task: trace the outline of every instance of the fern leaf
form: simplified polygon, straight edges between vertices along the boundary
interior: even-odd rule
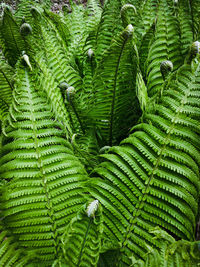
[[[5,266],[9,267],[13,266],[20,267],[27,266],[27,265],[29,262],[30,264],[34,257],[34,254],[26,255],[26,253],[24,253],[24,249],[22,248],[19,249],[17,245],[18,245],[17,242],[15,242],[13,237],[10,237],[8,232],[6,231],[2,231],[0,234],[0,266]]]
[[[199,20],[200,10],[199,6],[200,2],[199,0],[195,1],[193,0],[189,0],[190,9],[191,11],[192,21],[193,35],[193,39],[195,40],[199,37],[200,29],[200,24]]]
[[[60,83],[55,79],[53,74],[51,70],[47,68],[47,67],[43,59],[39,57],[37,63],[40,69],[40,80],[39,78],[40,84],[39,82],[38,89],[41,90],[45,90],[46,93],[52,104],[52,106],[54,113],[59,120],[64,123],[64,124],[69,135],[70,136],[72,136],[72,131],[71,127],[69,123],[69,115],[66,109],[63,99],[62,93],[59,87]]]
[[[8,118],[8,123],[5,127],[5,134],[2,139],[1,179],[7,181],[3,190],[1,206],[5,228],[10,230],[12,234],[18,241],[19,245],[34,251],[38,254],[39,260],[35,264],[45,261],[47,265],[52,263],[58,255],[59,245],[61,235],[65,226],[74,216],[80,207],[85,201],[83,194],[85,190],[83,184],[86,179],[86,173],[83,167],[74,155],[70,144],[66,139],[64,130],[62,124],[56,121],[44,94],[37,90],[37,83],[33,72],[28,71],[26,68],[18,67],[17,82],[14,92],[14,96]]]
[[[124,140],[119,147],[113,147],[109,150],[109,154],[103,155],[104,160],[94,172],[101,178],[91,179],[90,193],[101,202],[104,210],[105,232],[105,237],[114,240],[119,240],[121,245],[121,255],[115,264],[122,266],[130,266],[130,258],[132,253],[136,258],[143,258],[147,250],[146,245],[158,248],[160,244],[157,240],[153,239],[151,233],[148,232],[151,227],[157,225],[173,234],[174,236],[192,241],[194,238],[196,219],[198,208],[197,202],[200,188],[198,167],[200,158],[199,149],[199,123],[198,125],[200,105],[196,102],[199,96],[193,97],[199,90],[200,86],[199,81],[200,74],[198,65],[194,71],[189,65],[183,66],[177,73],[176,80],[173,80],[161,99],[161,102],[153,109],[145,112],[143,118],[143,123],[134,127],[134,133]],[[196,127],[187,127],[191,123]]]
[[[9,8],[5,8],[4,11],[2,21],[0,28],[0,33],[3,44],[2,50],[10,65],[14,66],[18,59],[21,55],[22,51],[24,51],[26,47],[25,42],[21,35],[20,34],[19,28]]]
[[[182,54],[185,55],[193,40],[193,29],[192,16],[190,6],[190,1],[186,0],[182,1],[179,1],[178,4],[178,18],[180,26],[181,36],[182,50]]]
[[[100,251],[101,247],[102,225],[102,213],[101,208],[97,200],[95,200],[89,204],[86,208],[86,204],[71,221],[67,227],[66,231],[62,237],[63,251],[65,262],[69,267],[76,266],[97,266]]]
[[[37,13],[35,21],[35,26],[39,28],[41,32],[41,39],[43,43],[42,47],[39,48],[39,53],[36,54],[35,60],[39,63],[42,56],[47,63],[47,67],[52,70],[51,71],[58,83],[67,82],[71,86],[76,88],[77,92],[81,90],[82,80],[78,72],[74,68],[70,66],[69,61],[65,53],[65,47],[66,45],[55,26],[51,20],[43,14]],[[35,43],[38,41],[35,39]],[[39,20],[39,25],[37,24]]]
[[[147,71],[147,84],[148,88],[149,96],[154,96],[160,89],[163,83],[163,80],[160,71],[160,65],[162,61],[167,60],[172,61],[175,70],[180,67],[183,62],[181,51],[181,44],[179,40],[179,30],[177,18],[174,15],[172,7],[173,5],[164,0],[161,0],[159,6],[157,17],[155,37],[150,48],[147,60],[148,64]]]
[[[134,68],[133,64],[138,64],[132,61],[130,51],[132,48],[132,25],[129,25],[119,36],[114,39],[109,49],[105,53],[103,58],[96,71],[94,78],[94,105],[91,112],[92,116],[96,121],[96,124],[99,128],[106,144],[112,145],[118,139],[125,134],[130,125],[138,118],[135,110],[137,110],[137,103],[134,99],[135,92],[134,91],[134,74],[133,72]],[[133,80],[129,79],[133,76]]]
[[[12,93],[13,87],[12,80],[14,73],[13,69],[7,64],[2,60],[0,60],[0,117],[2,121],[6,116],[7,115],[9,108],[9,106],[12,100]]]
[[[121,4],[119,0],[115,1],[116,0],[108,0],[105,4],[97,32],[96,39],[96,57],[99,62],[102,58],[104,51],[108,49],[110,47],[112,39],[121,31],[123,30],[122,23],[120,18],[120,14]]]
[[[153,267],[165,266],[168,267],[181,266],[186,267],[199,266],[200,260],[198,249],[199,242],[190,242],[183,240],[177,241],[171,236],[164,231],[156,227],[150,231],[155,235],[154,238],[159,240],[162,245],[160,251],[156,250],[151,247],[148,247],[148,252],[145,256],[145,261],[138,260],[133,257],[131,258],[132,262],[131,266],[140,267],[146,267],[144,266]]]

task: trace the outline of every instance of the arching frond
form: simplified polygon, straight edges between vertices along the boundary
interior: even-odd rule
[[[101,20],[97,31],[96,40],[96,47],[95,52],[97,60],[99,61],[102,59],[104,51],[105,51],[109,48],[111,44],[111,40],[121,31],[123,30],[121,18],[120,19],[121,2],[118,0],[108,0],[105,4],[104,9],[102,13]]]
[[[173,1],[169,2],[165,0],[161,0],[159,6],[157,17],[155,36],[149,51],[147,62],[148,66],[147,67],[147,81],[149,96],[154,96],[160,89],[163,83],[163,79],[160,70],[160,65],[162,61],[167,60],[172,61],[175,70],[183,64],[183,58],[181,52],[181,44],[179,38],[179,30],[177,18],[175,17],[173,9]]]
[[[94,77],[94,102],[91,113],[94,120],[96,120],[96,124],[99,128],[102,135],[105,140],[104,146],[106,144],[111,145],[124,134],[127,130],[138,118],[137,100],[133,97],[137,94],[134,90],[134,71],[137,66],[137,61],[133,62],[131,57],[132,43],[133,26],[129,25],[121,34],[114,39],[109,49],[105,52],[101,62],[99,64]]]
[[[148,246],[148,252],[145,256],[145,261],[138,260],[133,257],[131,258],[132,264],[131,266],[140,267],[157,267],[161,266],[172,267],[178,266],[189,267],[195,267],[199,266],[200,260],[199,251],[198,247],[200,243],[196,241],[197,242],[190,242],[185,240],[175,241],[175,239],[164,231],[158,228],[150,230],[155,236],[154,238],[158,240],[161,244],[161,250],[159,251]]]
[[[134,132],[117,147],[110,148],[109,153],[103,156],[103,161],[95,171],[96,175],[102,178],[94,178],[90,180],[90,193],[101,202],[104,210],[105,232],[106,237],[113,240],[120,241],[121,247],[121,255],[116,261],[114,266],[131,266],[130,258],[132,254],[137,258],[143,258],[148,249],[146,245],[159,248],[160,244],[149,232],[150,228],[157,225],[171,233],[178,238],[182,238],[192,241],[194,238],[196,219],[198,208],[197,202],[199,197],[200,184],[198,167],[200,158],[199,145],[199,134],[200,130],[198,122],[200,114],[199,98],[200,82],[200,65],[198,64],[195,71],[188,65],[184,66],[179,70],[161,99],[161,102],[152,109],[148,109],[143,116],[143,122],[133,128]]]
[[[97,266],[100,251],[101,247],[101,239],[103,230],[102,221],[102,214],[100,205],[96,199],[83,207],[81,211],[79,211],[77,215],[73,218],[67,227],[66,231],[61,239],[63,252],[64,257],[63,262],[67,264],[67,266],[73,267],[84,266]]]
[[[13,78],[14,72],[12,68],[2,59],[0,59],[0,118],[2,121],[4,117],[5,118],[7,114],[9,109],[9,105],[11,104],[12,98],[13,82]]]
[[[4,54],[8,61],[11,66],[14,66],[17,61],[21,55],[22,51],[24,51],[26,46],[25,42],[20,33],[19,28],[19,27],[16,22],[10,9],[6,7],[3,14],[2,21],[0,27],[0,37],[2,40],[2,49]]]
[[[12,267],[23,267],[27,266],[27,264],[31,263],[35,256],[34,253],[26,255],[26,253],[23,248],[18,249],[18,245],[17,243],[12,236],[9,236],[9,233],[6,231],[2,231],[0,234],[0,264],[1,266]]]
[[[18,67],[17,82],[14,92],[14,96],[8,118],[8,122],[5,127],[5,134],[2,140],[2,152],[0,174],[1,179],[7,181],[3,190],[3,195],[1,201],[1,208],[3,216],[3,222],[6,229],[9,229],[13,236],[17,239],[20,246],[36,251],[39,258],[38,262],[43,265],[43,260],[47,266],[52,263],[58,255],[60,238],[66,225],[74,216],[85,201],[84,193],[85,189],[83,184],[86,179],[86,173],[83,167],[78,160],[73,154],[72,147],[66,139],[65,132],[62,125],[54,117],[50,107],[43,92],[37,90],[37,85],[34,68],[32,72],[28,71],[26,67]]]

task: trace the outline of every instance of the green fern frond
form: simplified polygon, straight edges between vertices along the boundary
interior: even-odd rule
[[[110,48],[105,52],[103,57],[96,70],[94,78],[94,103],[91,111],[91,115],[94,120],[96,120],[96,124],[105,140],[104,145],[108,144],[111,145],[121,138],[126,133],[128,128],[138,119],[139,114],[136,112],[137,108],[137,101],[134,97],[137,93],[134,91],[134,71],[137,66],[137,61],[133,63],[131,51],[133,49],[132,44],[132,39],[133,29],[132,25],[128,25],[124,31],[112,41]],[[131,80],[130,77],[133,77]]]
[[[121,31],[123,30],[122,22],[120,16],[121,5],[121,1],[117,0],[109,0],[105,3],[101,18],[98,28],[96,36],[96,47],[95,51],[96,57],[98,61],[102,60],[103,55],[104,51],[105,51],[110,47],[112,39]]]
[[[42,59],[38,57],[37,62],[38,65],[40,70],[40,73],[38,73],[39,80],[38,85],[38,90],[40,91],[45,90],[46,94],[52,105],[52,108],[57,119],[63,123],[64,123],[64,127],[65,127],[69,136],[72,136],[72,130],[69,121],[69,115],[65,106],[62,93],[60,88],[60,83],[55,79],[53,74],[51,70],[47,68],[46,64],[45,63]]]
[[[101,247],[101,239],[103,230],[102,221],[102,213],[100,205],[96,199],[86,206],[86,204],[71,221],[67,227],[66,231],[61,239],[63,252],[64,256],[64,261],[68,266],[72,267],[72,266],[76,267],[81,266],[97,266],[100,251]]]
[[[86,173],[83,167],[74,155],[70,144],[66,139],[64,130],[62,124],[56,121],[49,105],[43,92],[37,90],[37,81],[34,74],[34,70],[31,72],[24,68],[18,67],[17,82],[7,124],[5,126],[2,143],[1,171],[0,176],[2,180],[6,180],[1,203],[1,208],[3,216],[3,221],[5,228],[10,230],[13,236],[17,239],[20,246],[36,251],[39,258],[38,262],[43,265],[44,260],[46,265],[52,263],[58,255],[60,238],[66,225],[74,216],[85,201],[83,183],[86,179]]]
[[[69,27],[65,21],[61,13],[61,15],[56,14],[50,11],[45,10],[45,15],[49,18],[50,18],[53,23],[55,24],[56,28],[60,34],[61,37],[66,45],[67,46],[71,45],[70,44],[71,35],[70,32]]]
[[[182,49],[182,54],[185,56],[193,40],[193,29],[192,16],[190,6],[190,1],[186,0],[184,0],[178,2],[178,17],[180,28],[181,37]]]
[[[189,0],[190,9],[191,13],[192,21],[193,34],[193,38],[194,40],[198,39],[200,32],[200,24],[199,20],[200,10],[200,1],[198,0],[194,1],[196,0]]]
[[[138,267],[157,267],[161,266],[172,267],[178,266],[189,267],[195,267],[199,266],[200,262],[199,250],[198,245],[199,247],[199,242],[190,242],[185,240],[175,241],[175,239],[164,231],[157,227],[150,231],[156,236],[152,237],[159,240],[162,245],[160,251],[156,250],[151,247],[148,247],[148,252],[145,256],[145,261],[138,260],[133,257],[131,258],[132,262],[131,266]]]
[[[172,0],[169,4],[166,0],[161,0],[158,9],[155,36],[149,51],[147,62],[147,83],[149,96],[153,96],[158,93],[163,83],[163,80],[160,71],[160,65],[162,61],[167,60],[172,61],[175,70],[183,64],[183,58],[181,52],[181,44],[179,38],[179,34],[178,19],[174,16],[173,5]]]
[[[143,116],[143,122],[133,128],[134,133],[124,140],[119,147],[114,147],[110,148],[109,154],[102,155],[104,160],[94,172],[101,178],[91,179],[89,187],[92,195],[100,201],[103,207],[105,227],[105,236],[113,240],[119,239],[121,246],[121,255],[116,263],[120,266],[130,266],[130,258],[132,253],[136,258],[143,258],[147,250],[146,245],[159,248],[160,244],[157,240],[153,239],[151,234],[148,232],[151,227],[157,225],[171,233],[178,238],[190,240],[194,240],[194,236],[198,206],[198,202],[200,186],[199,177],[199,171],[198,167],[200,163],[199,138],[199,134],[200,130],[198,122],[200,114],[199,98],[200,78],[199,63],[194,71],[189,65],[183,66],[177,73],[176,79],[173,80],[166,91],[165,91],[160,103],[153,109],[145,112]]]
[[[2,121],[4,117],[5,118],[7,114],[9,109],[9,105],[10,105],[12,100],[13,82],[13,78],[14,72],[12,68],[2,59],[0,59],[0,118]]]
[[[38,47],[39,53],[37,52],[35,59],[39,65],[42,57],[46,62],[48,70],[50,69],[55,79],[59,84],[63,82],[67,83],[71,86],[75,87],[77,92],[81,91],[82,84],[82,80],[78,72],[69,64],[69,60],[66,55],[66,44],[53,22],[44,14],[37,13],[39,14],[35,14],[35,25],[40,31],[41,41],[42,45]],[[34,43],[37,43],[38,38],[35,36]],[[38,32],[36,29],[36,33]]]
[[[22,51],[26,50],[26,45],[24,40],[20,33],[19,28],[19,27],[16,22],[10,9],[5,7],[0,27],[0,34],[2,49],[4,54],[8,61],[11,66],[14,66],[17,61],[21,55]]]
[[[17,4],[17,9],[14,15],[18,24],[20,25],[24,20],[29,23],[33,22],[32,21],[32,17],[31,10],[33,7],[37,7],[40,11],[43,11],[43,7],[45,7],[45,5],[43,6],[40,4],[39,4],[37,0],[19,0]],[[41,0],[40,1],[41,3]]]
[[[14,241],[14,238],[8,235],[10,234],[6,231],[2,231],[0,234],[0,266],[12,267],[23,267],[27,266],[28,263],[31,263],[34,258],[34,254],[33,253],[29,255],[30,254],[26,255],[23,248],[18,249],[18,243]]]

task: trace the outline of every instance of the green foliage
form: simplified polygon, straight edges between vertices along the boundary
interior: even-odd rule
[[[18,26],[14,18],[10,9],[5,7],[2,19],[0,22],[0,36],[2,49],[4,54],[8,61],[11,66],[14,66],[17,61],[21,55],[22,51],[26,50],[25,49],[25,43],[23,38],[20,34]]]
[[[102,226],[102,211],[97,200],[94,200],[88,204],[88,206],[85,205],[71,221],[68,226],[64,234],[61,239],[64,258],[64,262],[69,266],[97,266],[100,251],[101,247],[101,237],[103,229]]]
[[[11,105],[12,98],[12,94],[13,86],[12,81],[14,73],[13,69],[2,59],[1,58],[0,65],[0,79],[1,83],[0,84],[0,92],[1,90],[0,99],[0,116],[1,120],[7,115],[9,108],[10,103]]]
[[[127,130],[138,118],[135,112],[137,108],[137,99],[135,98],[134,81],[134,64],[130,50],[133,49],[132,41],[133,29],[132,25],[128,25],[124,31],[112,41],[110,48],[104,53],[103,57],[96,70],[94,77],[94,102],[91,115],[96,121],[96,124],[99,128],[105,143],[104,144],[112,145],[117,139],[119,140]],[[123,118],[126,113],[127,119]],[[129,79],[133,76],[133,79]],[[135,105],[135,111],[133,108]]]
[[[1,201],[1,206],[5,228],[10,230],[14,236],[18,239],[20,246],[36,249],[41,259],[48,261],[55,259],[58,252],[59,243],[59,239],[65,226],[74,215],[85,200],[83,194],[84,190],[83,183],[86,178],[84,168],[73,154],[71,147],[65,136],[62,125],[54,119],[50,105],[49,105],[43,92],[39,91],[35,87],[37,83],[35,75],[26,69],[19,67],[17,74],[17,81],[16,88],[13,93],[14,97],[6,125],[4,130],[5,134],[2,140],[3,144],[1,162],[1,179],[6,180]]]
[[[145,256],[145,261],[137,260],[133,257],[131,259],[133,263],[129,266],[142,267],[150,267],[152,266],[157,267],[162,266],[171,267],[176,266],[191,267],[195,266],[196,267],[200,265],[196,261],[200,259],[198,247],[200,243],[198,242],[190,242],[182,240],[176,242],[175,239],[164,231],[157,227],[150,231],[155,235],[154,239],[158,239],[162,244],[161,253],[154,249],[148,246],[148,252]]]
[[[51,0],[19,0],[16,12],[4,7],[0,22],[0,117],[1,125],[0,148],[0,208],[1,212],[0,257],[0,266],[25,266],[29,267],[44,266],[88,266],[109,267],[126,266],[147,267],[199,266],[199,241],[195,241],[195,230],[199,215],[200,183],[199,177],[200,155],[200,101],[200,72],[199,13],[199,0],[184,0],[180,1],[164,0],[122,0],[106,0],[103,6],[96,0],[90,0],[84,5],[70,0],[70,4],[57,14],[50,11]]]
[[[26,255],[26,253],[23,248],[20,248],[19,250],[17,242],[15,242],[13,237],[8,235],[10,234],[6,231],[2,231],[0,234],[0,265],[3,266],[11,267],[12,266],[20,267],[27,266],[27,264],[31,262],[35,255],[33,253],[31,254]]]
[[[103,155],[104,161],[95,169],[96,176],[101,178],[93,178],[90,182],[90,191],[95,198],[99,199],[103,206],[105,226],[104,233],[110,239],[117,238],[121,244],[121,258],[119,262],[124,266],[130,266],[130,261],[128,259],[132,253],[136,257],[143,257],[147,249],[145,244],[152,246],[159,247],[159,242],[158,244],[147,231],[153,226],[159,225],[177,237],[190,240],[194,240],[194,232],[198,210],[199,187],[200,188],[198,167],[199,163],[199,128],[198,124],[199,116],[199,106],[198,101],[199,95],[195,95],[199,86],[199,81],[200,73],[198,64],[193,71],[189,65],[183,66],[172,80],[165,92],[159,103],[152,108],[149,107],[143,116],[143,122],[133,128],[134,133],[122,142],[120,146],[110,148],[109,154]]]

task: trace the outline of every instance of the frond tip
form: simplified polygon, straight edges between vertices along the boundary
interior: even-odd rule
[[[32,26],[31,28],[30,24],[26,23],[23,23],[20,28],[20,32],[22,36],[26,36],[32,33]]]
[[[89,218],[90,217],[94,217],[95,213],[97,210],[99,206],[99,201],[97,200],[95,200],[91,202],[88,206],[86,210],[86,212]]]
[[[87,53],[89,58],[91,59],[93,57],[94,53],[94,51],[90,48]]]
[[[199,41],[195,41],[195,43],[194,41],[191,47],[190,52],[191,57],[195,57],[198,53],[199,55],[200,49],[200,42]]]
[[[25,63],[30,69],[32,72],[32,67],[30,61],[29,62],[29,57],[25,52],[24,50],[22,53],[22,58]]]
[[[129,24],[126,28],[124,32],[123,33],[124,37],[127,37],[128,38],[132,36],[134,31],[134,26],[133,28],[132,24]]]
[[[166,61],[162,61],[160,65],[160,69],[163,79],[164,81],[165,79],[169,73],[170,72],[173,70],[173,63],[170,61],[168,60],[164,60]]]

